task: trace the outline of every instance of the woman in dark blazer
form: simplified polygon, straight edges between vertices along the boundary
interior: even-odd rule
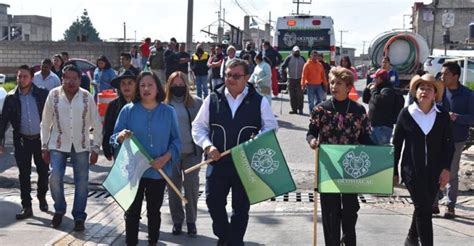
[[[405,245],[418,245],[418,240],[423,245],[433,245],[432,210],[432,205],[438,190],[443,188],[449,182],[449,175],[450,165],[454,150],[449,116],[448,112],[437,107],[435,101],[441,101],[444,90],[444,86],[441,81],[436,81],[432,75],[426,74],[421,77],[417,75],[413,77],[410,83],[410,95],[415,98],[414,102],[402,110],[398,118],[393,139],[393,143],[395,150],[395,164],[394,183],[398,184],[399,178],[398,164],[401,157],[401,176],[409,192],[415,208]],[[403,143],[405,143],[402,158],[401,153]]]

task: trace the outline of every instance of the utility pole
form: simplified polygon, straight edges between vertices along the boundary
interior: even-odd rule
[[[306,0],[293,0],[293,3],[297,5],[296,15],[299,15],[299,5],[302,4],[311,4],[312,0],[304,1]]]
[[[193,27],[193,0],[188,0],[187,19],[186,41],[186,48],[189,53],[192,49],[192,45]]]
[[[124,33],[123,42],[126,42],[126,22],[123,22]]]
[[[222,0],[219,0],[219,4],[218,19],[218,28],[217,37],[217,41],[219,44],[222,43],[223,33],[222,20],[221,16],[222,10]]]
[[[342,42],[343,38],[342,40],[343,34],[343,33],[347,33],[349,31],[345,30],[341,30],[339,31],[340,33],[340,51],[342,54]]]
[[[433,54],[434,44],[435,35],[436,17],[437,9],[439,1],[440,0],[433,0],[433,21],[432,32],[431,41],[430,54]]]

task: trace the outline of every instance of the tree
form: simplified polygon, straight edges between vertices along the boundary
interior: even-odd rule
[[[86,8],[81,17],[76,19],[68,29],[64,33],[64,40],[71,42],[100,42],[102,41],[99,36],[99,34],[95,28],[94,28],[92,23],[89,17]]]

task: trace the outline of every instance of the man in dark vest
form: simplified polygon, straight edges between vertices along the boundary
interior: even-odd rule
[[[248,63],[240,59],[234,59],[226,65],[224,85],[215,89],[205,100],[192,125],[192,134],[195,143],[202,147],[205,151],[207,158],[213,160],[208,168],[207,173],[206,201],[213,223],[213,232],[219,239],[217,245],[243,245],[243,240],[248,223],[250,203],[234,166],[230,155],[221,156],[221,153],[232,148],[237,145],[250,139],[258,134],[278,127],[275,117],[267,100],[263,100],[252,85],[247,82],[249,78]],[[232,189],[232,202],[233,214],[229,222],[226,209],[227,196]]]

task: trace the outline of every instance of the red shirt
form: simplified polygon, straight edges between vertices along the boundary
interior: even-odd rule
[[[145,42],[140,45],[140,49],[141,51],[142,57],[149,57],[150,55],[150,45],[147,43]]]

